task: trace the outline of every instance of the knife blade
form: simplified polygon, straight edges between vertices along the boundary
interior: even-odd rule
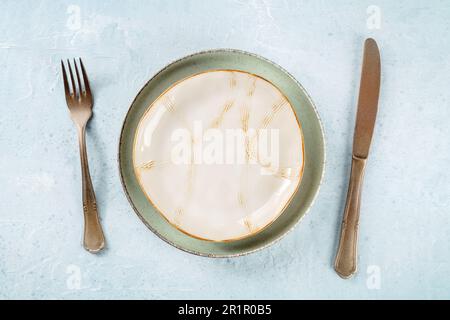
[[[370,38],[365,41],[364,48],[363,65],[362,69],[360,87],[357,112],[353,146],[353,155],[359,158],[365,159],[368,155],[372,137],[377,113],[380,87],[380,55],[377,43],[372,39]]]

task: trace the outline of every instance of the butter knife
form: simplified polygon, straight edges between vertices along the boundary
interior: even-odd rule
[[[361,196],[361,191],[365,167],[372,138],[377,113],[380,85],[380,56],[378,47],[374,39],[368,38],[364,44],[364,52],[356,121],[354,135],[351,170],[347,197],[341,229],[340,240],[335,262],[335,271],[343,278],[349,278],[357,271],[357,243]]]

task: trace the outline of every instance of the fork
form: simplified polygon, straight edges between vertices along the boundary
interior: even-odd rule
[[[89,171],[85,137],[86,125],[92,115],[93,101],[93,97],[91,92],[87,75],[83,64],[81,58],[79,58],[79,68],[75,59],[73,61],[77,80],[76,84],[69,59],[67,62],[70,78],[68,79],[65,67],[63,61],[61,60],[66,102],[69,109],[71,118],[75,124],[77,129],[81,161],[82,179],[82,192],[84,219],[84,235],[83,244],[85,249],[92,253],[96,253],[104,248],[105,242],[103,232],[99,221],[95,195]],[[81,66],[82,80],[81,79],[79,70]]]

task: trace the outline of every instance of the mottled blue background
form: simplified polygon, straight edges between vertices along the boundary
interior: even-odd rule
[[[450,92],[450,1],[199,1],[23,1],[1,0],[0,9],[0,298],[145,298],[154,299],[179,298],[450,298]],[[122,121],[133,98],[146,81],[168,62],[200,50],[223,47],[247,50],[271,59],[291,72],[304,86],[315,102],[322,119],[327,140],[327,162],[324,183],[314,206],[302,222],[282,241],[265,250],[244,257],[229,259],[210,259],[193,256],[171,247],[152,234],[135,215],[123,194],[117,170],[117,144]],[[341,280],[332,268],[347,185],[363,42],[367,36],[375,37],[381,48],[383,77],[378,119],[364,186],[359,249],[359,273],[350,280]],[[97,256],[87,253],[81,246],[82,224],[79,158],[75,130],[65,105],[59,64],[60,58],[83,56],[96,98],[95,113],[88,131],[88,146],[92,175],[108,246],[104,253]],[[375,24],[379,9],[380,25]]]

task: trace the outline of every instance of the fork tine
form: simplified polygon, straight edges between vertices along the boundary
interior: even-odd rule
[[[73,59],[75,71],[77,79],[78,86],[79,90],[79,95],[81,96],[84,92],[84,90],[82,89],[80,77],[79,70],[78,70],[79,68],[76,62],[75,58]]]
[[[70,75],[71,83],[73,91],[73,95],[76,99],[77,95],[77,92],[75,83],[72,70],[71,65],[69,60],[67,58],[67,62]]]
[[[70,90],[68,82],[67,75],[64,65],[63,61],[61,59],[61,64],[63,76],[64,87],[66,98],[67,99],[69,99],[71,95],[70,92]]]
[[[80,57],[79,60],[81,67],[83,76],[85,91],[87,95],[92,96],[89,84],[88,77],[87,75],[82,61]]]

